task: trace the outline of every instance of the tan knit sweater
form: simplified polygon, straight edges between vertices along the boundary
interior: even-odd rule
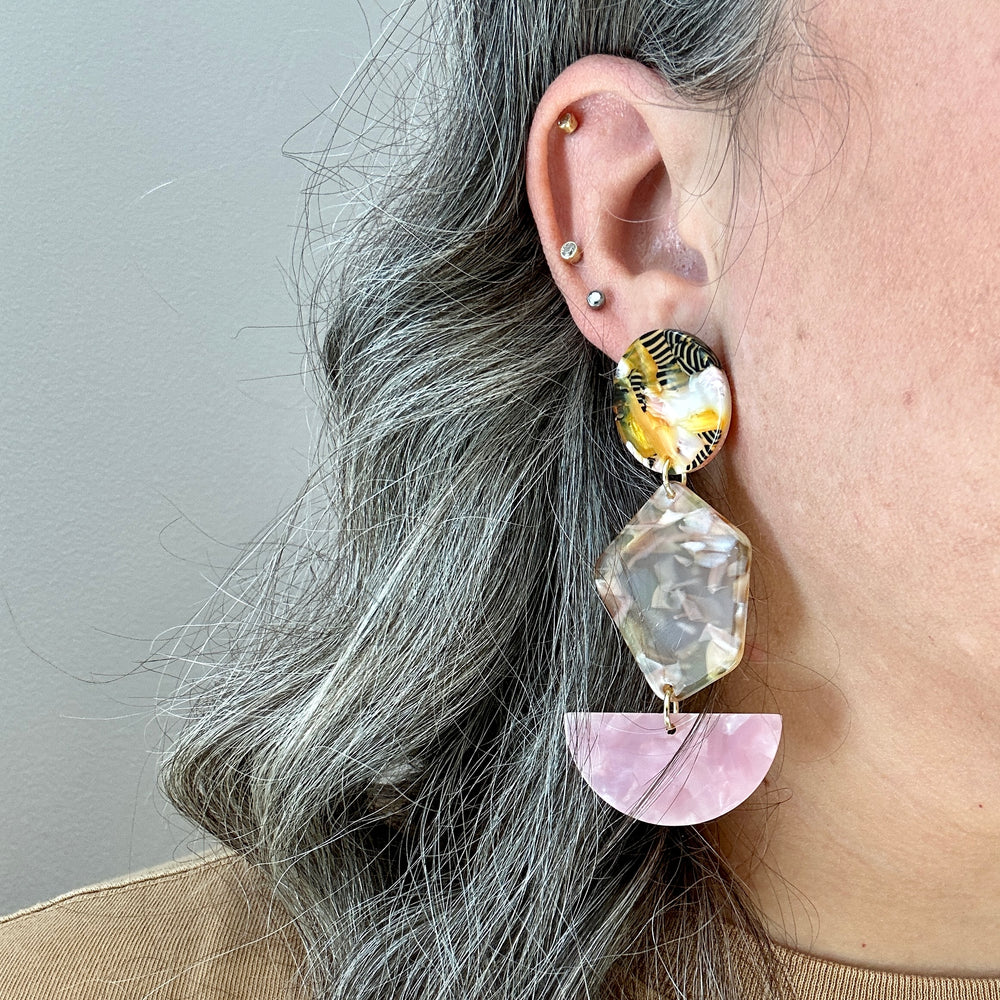
[[[245,860],[230,852],[219,850],[81,889],[0,919],[0,1000],[308,1000],[295,977],[302,949],[286,915],[274,907]],[[975,980],[906,975],[859,969],[779,948],[779,956],[801,1000],[1000,1000],[1000,980]]]

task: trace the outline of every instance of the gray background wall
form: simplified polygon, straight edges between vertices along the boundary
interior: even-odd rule
[[[204,844],[155,794],[157,729],[150,720],[160,677],[135,669],[157,636],[194,615],[238,549],[292,498],[306,473],[308,404],[301,377],[302,346],[284,279],[305,171],[279,152],[286,138],[302,150],[329,136],[323,122],[308,124],[346,81],[368,45],[369,28],[358,0],[265,3],[260,0],[174,0],[169,4],[16,0],[5,8],[0,53],[2,89],[0,315],[0,650],[4,672],[0,719],[0,912],[7,912],[79,886],[186,854]],[[376,35],[382,14],[365,0]]]

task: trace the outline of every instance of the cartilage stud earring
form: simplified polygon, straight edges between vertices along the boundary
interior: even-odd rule
[[[578,120],[572,112],[567,110],[557,120],[557,127],[563,132],[567,134],[573,133],[578,128]]]
[[[561,247],[559,252],[562,259],[566,262],[572,264],[578,263],[583,258],[583,251],[575,241],[567,241]]]

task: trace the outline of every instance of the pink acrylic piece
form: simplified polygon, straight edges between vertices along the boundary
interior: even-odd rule
[[[677,731],[673,735],[666,733],[662,714],[602,713],[573,713],[565,715],[565,733],[574,762],[591,788],[617,810],[645,822],[666,826],[682,826],[705,822],[725,814],[747,799],[764,779],[776,755],[781,732],[781,715],[760,714],[711,714],[671,713],[670,718]],[[660,780],[664,770],[683,746],[682,756],[666,779]],[[696,720],[700,720],[697,731],[687,740]]]

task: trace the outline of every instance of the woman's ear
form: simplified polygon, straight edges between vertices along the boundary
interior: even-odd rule
[[[551,83],[536,110],[527,147],[527,193],[552,276],[565,297],[574,320],[590,341],[616,360],[634,339],[652,329],[670,326],[698,333],[715,325],[723,251],[734,191],[728,149],[728,119],[712,110],[686,105],[675,98],[658,73],[632,60],[596,54],[574,62]],[[560,247],[569,240],[578,244],[583,256],[574,264],[560,257]],[[587,305],[590,291],[601,290],[606,300],[599,310]],[[568,111],[577,125],[565,130],[556,123]]]

